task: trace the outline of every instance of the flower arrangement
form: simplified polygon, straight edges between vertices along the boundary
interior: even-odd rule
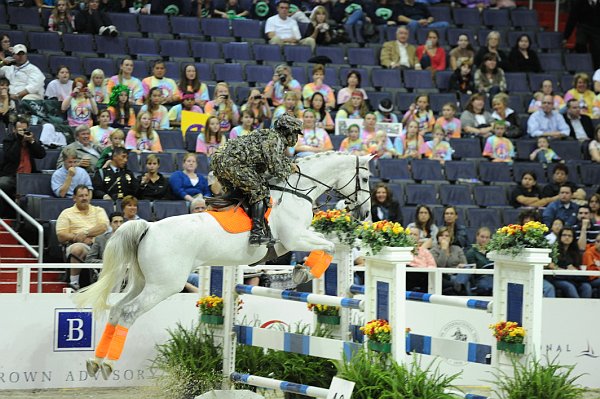
[[[369,340],[381,343],[391,343],[391,327],[388,321],[380,319],[376,319],[370,321],[364,326],[359,329],[367,336]]]
[[[404,228],[398,223],[383,220],[374,223],[366,222],[361,225],[357,230],[357,236],[361,239],[363,244],[368,247],[373,254],[377,254],[384,246],[397,247],[414,247],[417,243],[411,235],[410,237],[410,229]]]
[[[224,304],[222,298],[215,295],[211,295],[209,296],[203,297],[198,300],[195,306],[200,308],[200,312],[204,315],[222,316],[223,312]]]
[[[502,321],[495,324],[492,324],[488,327],[493,331],[493,335],[498,342],[515,343],[523,343],[526,334],[525,329],[516,322],[506,321]]]
[[[544,234],[549,230],[547,226],[542,223],[534,221],[530,221],[523,225],[513,224],[498,229],[487,246],[488,251],[495,251],[501,254],[516,256],[520,254],[524,248],[546,248],[552,250],[550,255],[553,259],[557,259],[557,244],[549,244]]]
[[[315,230],[324,234],[334,234],[341,242],[351,246],[353,245],[356,237],[355,235],[355,231],[359,224],[346,210],[328,210],[326,211],[318,211],[314,216],[311,224]]]
[[[339,307],[326,305],[308,303],[307,307],[311,311],[318,315],[325,316],[338,316],[339,312]]]

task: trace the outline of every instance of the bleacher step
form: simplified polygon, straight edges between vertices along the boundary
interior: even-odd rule
[[[44,283],[50,283],[61,282],[64,274],[64,270],[44,270],[42,275]],[[0,282],[10,282],[15,283],[17,276],[17,269],[0,269]],[[33,269],[30,278],[32,281],[37,280],[37,269]]]
[[[42,293],[62,293],[63,289],[67,287],[67,284],[63,282],[46,282],[42,284]],[[0,293],[16,293],[17,287],[16,282],[8,283],[4,282],[0,282]],[[30,293],[37,293],[37,283],[33,281],[30,285]]]

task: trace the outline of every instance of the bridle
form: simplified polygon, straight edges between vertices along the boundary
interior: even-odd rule
[[[270,185],[271,189],[292,194],[309,201],[312,205],[313,201],[309,196],[310,193],[316,189],[319,185],[325,187],[328,191],[332,191],[336,193],[340,200],[344,200],[346,204],[351,203],[355,205],[348,210],[353,213],[358,212],[365,203],[370,200],[370,195],[367,196],[365,200],[359,203],[359,193],[364,192],[370,194],[370,190],[361,188],[360,179],[360,171],[363,170],[369,171],[368,167],[360,166],[358,155],[356,158],[355,173],[346,184],[338,188],[333,187],[318,179],[303,173],[299,170],[297,173],[298,177],[295,183],[293,185],[288,177],[285,187],[274,185]],[[298,187],[300,180],[303,177],[317,184],[305,189]],[[341,191],[354,182],[355,186],[354,192],[348,195],[343,194]],[[281,196],[279,200],[281,202]]]

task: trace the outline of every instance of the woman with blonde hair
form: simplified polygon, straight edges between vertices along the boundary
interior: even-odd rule
[[[329,14],[326,8],[322,5],[318,5],[312,10],[310,18],[310,22],[307,27],[304,37],[308,37],[313,38],[317,45],[328,45],[331,41],[330,27],[328,23]]]
[[[225,135],[221,131],[218,117],[212,116],[207,119],[203,133],[199,134],[197,139],[196,148],[196,153],[203,153],[210,157],[220,146],[225,144],[226,140]]]
[[[92,71],[90,81],[88,84],[88,89],[92,94],[97,104],[107,104],[109,101],[108,87],[104,72],[102,69],[96,69]]]
[[[595,93],[590,88],[590,78],[588,74],[583,72],[581,72],[574,75],[573,80],[573,87],[565,93],[564,100],[566,104],[571,99],[579,100],[582,115],[585,115],[593,119],[597,119],[600,118],[600,111],[594,113]]]
[[[284,96],[283,103],[274,110],[273,115],[272,124],[276,121],[283,115],[287,113],[288,114],[296,118],[302,118],[303,111],[303,107],[300,98],[300,94],[294,91],[287,91]]]
[[[207,102],[205,106],[205,113],[210,114],[219,118],[222,133],[226,134],[230,131],[232,127],[238,124],[239,116],[239,110],[236,104],[232,100],[228,84],[225,82],[218,82],[215,87],[213,100]]]
[[[139,154],[143,152],[157,152],[159,153],[163,151],[158,134],[152,127],[152,115],[147,111],[141,111],[138,115],[134,126],[127,134],[125,145],[126,149]]]

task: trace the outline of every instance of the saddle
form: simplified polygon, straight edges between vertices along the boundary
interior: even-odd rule
[[[233,234],[246,232],[251,230],[252,222],[249,213],[249,206],[247,197],[240,191],[236,191],[225,195],[206,198],[205,200],[209,209],[207,212],[218,222],[225,231]],[[271,208],[267,208],[264,217],[268,223]]]

